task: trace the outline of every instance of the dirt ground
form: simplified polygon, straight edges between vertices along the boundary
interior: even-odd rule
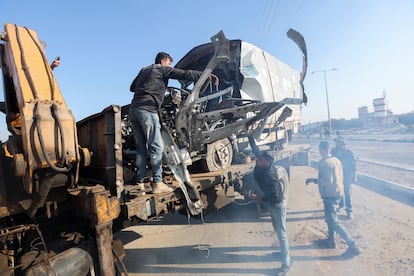
[[[204,217],[204,222],[178,214],[168,215],[157,221],[131,226],[116,234],[124,243],[127,255],[124,261],[130,275],[275,275],[280,264],[278,243],[269,218],[266,214],[258,215],[255,204],[248,204],[240,201]],[[316,170],[309,167],[294,167],[291,172],[292,179],[289,193],[287,227],[293,264],[289,275],[414,275],[414,218],[413,205],[398,202],[359,186],[353,186],[354,216],[353,220],[347,220],[343,211],[339,216],[340,221],[355,239],[362,249],[362,255],[352,256],[346,252],[347,246],[337,235],[337,249],[325,249],[318,246],[317,240],[326,238],[327,228],[323,216],[323,207],[316,185],[305,186],[304,182],[306,178],[316,176]]]

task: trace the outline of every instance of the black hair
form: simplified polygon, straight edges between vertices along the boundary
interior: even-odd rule
[[[258,157],[262,157],[268,161],[268,162],[273,163],[274,161],[274,157],[267,151],[262,151],[260,152]]]
[[[168,53],[164,52],[159,52],[156,56],[155,60],[155,64],[159,64],[162,62],[160,61],[167,58],[171,60],[172,63],[173,59],[172,58]]]
[[[319,145],[319,149],[321,149],[328,152],[329,150],[329,143],[326,141],[321,141]]]

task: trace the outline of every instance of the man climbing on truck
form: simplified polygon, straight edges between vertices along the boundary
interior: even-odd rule
[[[152,173],[152,182],[151,187],[153,193],[163,193],[175,190],[163,182],[162,175],[162,164],[163,144],[161,134],[161,123],[158,113],[163,101],[169,79],[186,80],[196,81],[202,75],[202,71],[188,70],[184,70],[171,67],[173,59],[168,53],[161,52],[156,55],[154,64],[142,68],[130,86],[130,91],[134,93],[129,112],[133,128],[137,154],[136,159],[137,174],[135,180],[139,189],[146,191],[150,190],[144,185],[144,179],[146,175],[146,169],[147,153],[149,153]],[[214,78],[218,85],[218,77],[211,73],[209,78]]]

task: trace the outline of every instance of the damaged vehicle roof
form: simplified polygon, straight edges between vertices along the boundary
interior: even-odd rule
[[[306,100],[306,94],[304,97],[303,85],[301,84],[303,72],[301,73],[263,50],[252,44],[241,40],[230,40],[229,61],[220,63],[213,71],[220,79],[220,83],[218,89],[221,90],[233,85],[233,93],[232,98],[239,98],[252,100],[256,100],[262,102],[278,102],[285,98],[292,98]],[[208,43],[193,48],[176,64],[176,68],[202,71],[206,66],[213,55],[215,50],[212,43]],[[180,81],[183,88],[187,88],[192,82]]]

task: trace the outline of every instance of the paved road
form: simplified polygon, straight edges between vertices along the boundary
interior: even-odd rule
[[[347,147],[351,149],[354,153],[357,158],[367,160],[371,160],[388,164],[393,164],[396,166],[406,167],[414,169],[414,143],[398,142],[393,142],[373,140],[351,140],[346,140]],[[293,142],[298,143],[309,143],[317,150],[318,143],[322,140],[318,139],[297,139]],[[334,140],[330,138],[331,146],[334,146]]]
[[[243,205],[232,204],[204,218],[206,223],[177,214],[167,216],[161,220],[129,227],[116,235],[124,241],[127,255],[124,261],[131,275],[275,275],[277,269],[280,265],[278,244],[268,216],[257,216],[255,204]],[[340,215],[341,221],[364,250],[360,256],[352,257],[346,253],[346,245],[337,238],[338,249],[323,249],[318,247],[314,240],[326,238],[326,225],[323,219],[323,208],[316,185],[305,187],[304,179],[316,176],[316,170],[308,167],[295,167],[292,171],[292,183],[289,190],[288,215],[287,226],[291,252],[294,262],[290,275],[414,275],[414,211],[411,205],[398,202],[378,194],[359,186],[354,186],[354,220],[345,220],[344,214]]]
[[[388,140],[376,140],[348,139],[346,141],[347,147],[353,151],[355,156],[358,160],[357,165],[357,170],[358,172],[379,178],[402,185],[408,186],[414,188],[414,143],[400,142],[388,142]],[[320,139],[297,139],[293,142],[299,144],[306,143],[311,145],[311,158],[317,160],[319,159],[318,146]],[[334,146],[334,142],[331,138],[331,146]]]

